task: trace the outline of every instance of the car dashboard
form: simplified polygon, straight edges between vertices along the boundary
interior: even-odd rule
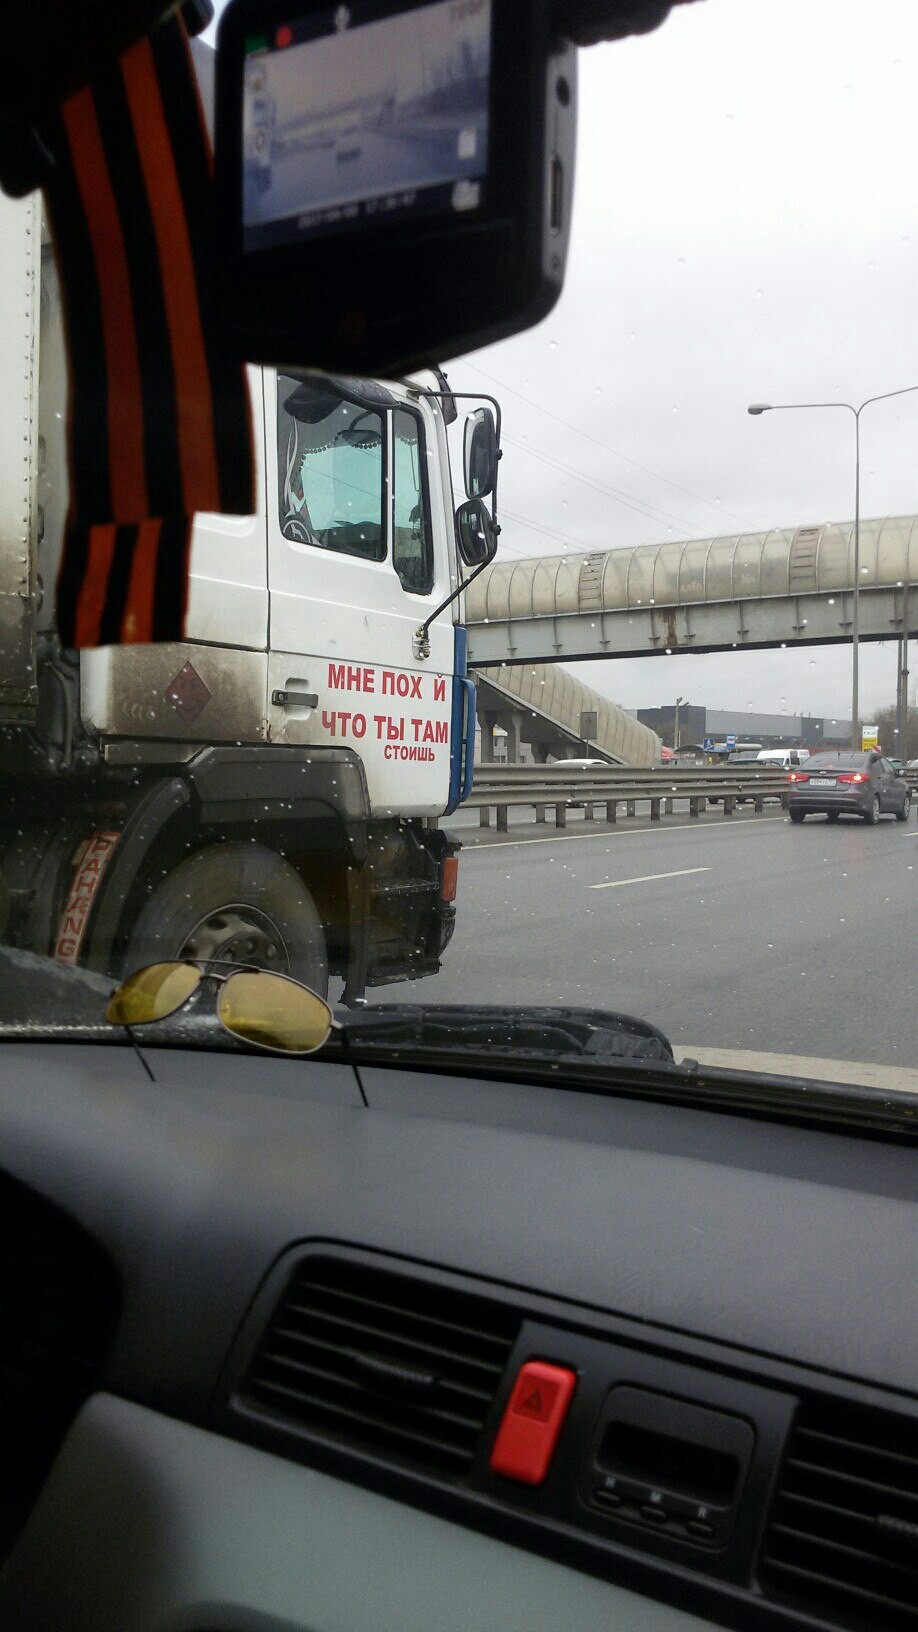
[[[7,1450],[0,1478],[0,1625],[148,1631],[419,1629],[622,1627],[623,1632],[683,1632],[702,1626],[898,1632],[918,1627],[918,1200],[914,1148],[907,1143],[695,1106],[363,1063],[364,1100],[348,1065],[180,1049],[19,1041],[0,1058],[0,1310],[0,1404]]]

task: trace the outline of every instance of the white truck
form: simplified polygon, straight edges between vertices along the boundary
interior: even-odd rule
[[[446,425],[451,404],[417,388],[248,370],[258,473],[257,511],[252,516],[199,515],[194,522],[186,637],[181,643],[62,651],[53,627],[54,586],[67,500],[65,354],[55,268],[37,197],[16,203],[0,198],[0,380],[0,775],[0,939],[110,974],[162,957],[232,958],[288,971],[324,993],[331,975],[344,979],[344,1001],[359,1001],[369,987],[434,973],[453,929],[458,843],[438,825],[470,789],[474,738],[474,690],[466,674],[461,594],[422,631],[420,627],[461,582]],[[493,436],[487,409],[473,418]]]

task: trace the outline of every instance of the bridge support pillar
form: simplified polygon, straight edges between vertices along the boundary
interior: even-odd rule
[[[497,715],[491,711],[479,712],[479,722],[481,733],[481,763],[486,764],[493,764],[495,755],[494,733],[497,722]]]
[[[520,760],[520,729],[522,722],[522,715],[513,712],[501,717],[500,722],[506,732],[507,764],[518,764]]]

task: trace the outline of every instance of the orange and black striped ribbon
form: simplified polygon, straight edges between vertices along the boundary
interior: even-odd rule
[[[212,290],[215,238],[212,157],[183,22],[177,15],[123,54],[117,64],[62,105],[51,138],[56,166],[45,190],[62,285],[70,371],[69,427],[70,504],[57,590],[57,624],[63,645],[74,647],[181,639],[184,631],[191,521],[196,510],[248,514],[255,508],[252,438],[244,369],[223,357],[217,339]]]

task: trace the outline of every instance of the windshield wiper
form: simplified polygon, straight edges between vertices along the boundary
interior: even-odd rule
[[[348,1053],[356,1062],[533,1083],[614,1098],[630,1094],[665,1102],[826,1128],[918,1141],[918,1095],[808,1078],[701,1065],[691,1058],[677,1064],[667,1037],[652,1023],[618,1013],[588,1008],[468,1005],[444,1006],[397,1004],[343,1014]],[[340,1044],[330,1041],[322,1054],[329,1057]]]
[[[390,1056],[404,1046],[414,1055],[420,1050],[441,1052],[452,1060],[458,1053],[525,1061],[558,1062],[628,1060],[675,1065],[673,1050],[665,1034],[652,1024],[629,1015],[590,1008],[546,1006],[390,1004],[348,1012],[345,1021],[349,1044],[356,1050],[378,1050]]]

